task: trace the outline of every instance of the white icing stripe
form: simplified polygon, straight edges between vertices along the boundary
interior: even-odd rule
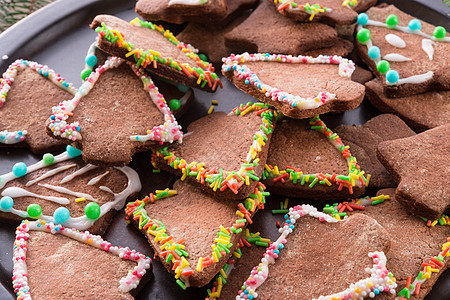
[[[406,42],[400,37],[394,34],[388,34],[385,36],[385,40],[391,45],[398,48],[405,48],[406,46]]]
[[[395,62],[399,62],[412,61],[412,59],[404,56],[400,54],[394,53],[390,53],[383,56],[383,59],[388,61]]]
[[[87,184],[90,185],[94,185],[99,182],[102,178],[108,174],[109,174],[109,171],[106,171],[106,172],[95,177],[90,180]]]
[[[40,186],[44,187],[48,189],[53,190],[60,193],[74,196],[80,198],[84,198],[84,199],[96,202],[98,202],[98,200],[97,200],[90,195],[85,193],[77,192],[72,191],[66,188],[52,185],[48,184],[37,184]]]
[[[33,180],[28,181],[25,186],[27,186],[27,187],[32,185],[35,183],[52,176],[58,173],[69,169],[76,166],[76,164],[69,164],[71,165],[62,166],[49,171],[45,173],[39,177]]]
[[[422,48],[427,55],[428,55],[429,59],[429,60],[433,60],[434,50],[434,48],[435,42],[429,39],[423,39],[422,42]]]
[[[184,105],[188,102],[189,97],[190,98],[192,94],[192,89],[189,89],[179,100],[179,101],[182,107]]]
[[[91,170],[93,170],[97,168],[98,166],[87,164],[87,165],[81,168],[73,173],[68,175],[61,180],[60,184],[66,183],[72,180],[76,177],[85,173]]]
[[[70,203],[69,199],[60,197],[49,196],[41,195],[33,193],[21,188],[17,187],[9,187],[4,190],[3,191],[1,195],[4,196],[8,196],[14,199],[14,198],[27,197],[33,197],[37,198],[54,202],[62,205],[66,205]]]
[[[168,4],[168,6],[175,5],[184,5],[193,6],[200,5],[204,4],[208,2],[208,0],[170,0]]]
[[[108,187],[104,186],[100,186],[99,189],[106,192],[110,193],[114,195],[117,195]]]
[[[408,83],[416,84],[421,83],[426,81],[431,80],[434,74],[432,71],[430,71],[428,72],[423,74],[411,76],[406,78],[403,78],[399,79],[397,84],[401,84]]]

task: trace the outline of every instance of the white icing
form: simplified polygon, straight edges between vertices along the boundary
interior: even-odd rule
[[[109,171],[106,171],[106,172],[95,177],[90,180],[87,184],[90,185],[94,185],[99,182],[102,178],[108,174],[109,174]]]
[[[423,39],[422,42],[422,48],[427,55],[428,55],[429,59],[429,60],[433,60],[434,50],[434,48],[435,42],[429,39]]]
[[[208,0],[170,0],[168,4],[169,6],[174,5],[184,5],[193,6],[200,5],[204,4],[208,2]]]
[[[98,166],[87,164],[87,165],[81,168],[73,173],[68,175],[61,180],[60,184],[66,183],[72,180],[76,177],[85,173],[89,171],[97,168]]]
[[[412,59],[404,56],[400,54],[396,53],[390,53],[383,56],[383,59],[388,61],[395,62],[399,62],[412,61]]]
[[[76,166],[76,164],[69,164],[71,165],[67,165],[56,168],[45,173],[39,177],[33,180],[28,181],[25,186],[27,186],[27,187],[32,185],[35,183],[52,176],[58,173],[69,169]]]
[[[385,40],[391,45],[398,48],[405,48],[406,46],[406,42],[400,37],[394,34],[388,34],[385,36]]]
[[[59,192],[59,193],[71,195],[80,198],[84,198],[84,199],[96,202],[98,202],[98,200],[97,200],[90,195],[85,193],[77,192],[72,191],[66,188],[52,185],[48,184],[38,184],[38,185],[46,188],[52,190]]]
[[[428,72],[423,74],[411,76],[406,78],[402,78],[398,80],[398,84],[403,84],[407,83],[416,84],[428,81],[429,80],[431,80],[434,74],[432,71],[430,71]]]
[[[14,199],[14,198],[27,197],[33,197],[37,198],[54,202],[62,205],[66,205],[70,203],[69,199],[60,197],[48,196],[36,194],[28,191],[19,187],[9,187],[4,190],[3,191],[1,195],[4,196],[8,196]]]

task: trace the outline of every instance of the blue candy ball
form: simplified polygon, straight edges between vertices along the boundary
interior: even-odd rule
[[[181,92],[186,93],[189,89],[189,87],[185,85],[178,83],[177,84],[177,89]]]
[[[69,156],[72,157],[76,157],[81,155],[82,154],[81,150],[75,148],[69,145],[66,148],[66,150]]]
[[[359,23],[361,26],[365,26],[367,23],[369,19],[368,15],[365,13],[360,13],[357,18],[358,25]]]
[[[19,162],[15,164],[12,169],[13,174],[17,177],[21,177],[25,175],[26,175],[27,171],[27,167],[25,163],[21,162]]]
[[[61,224],[65,222],[69,219],[70,215],[70,213],[68,209],[64,207],[58,207],[54,212],[53,216],[55,224]]]
[[[12,208],[14,203],[13,199],[11,197],[7,196],[0,198],[0,208],[5,211],[6,211]]]
[[[380,57],[380,50],[377,46],[373,46],[368,49],[368,54],[371,59],[375,59]]]
[[[389,83],[396,83],[399,79],[399,75],[397,71],[393,70],[389,70],[386,74],[386,78]]]
[[[420,20],[416,19],[412,19],[408,24],[409,29],[414,30],[420,30],[421,28],[421,24]]]
[[[94,67],[97,63],[97,57],[94,55],[89,55],[87,56],[86,56],[85,60],[86,64],[90,67]]]

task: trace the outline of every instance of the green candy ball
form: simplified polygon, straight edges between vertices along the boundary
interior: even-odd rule
[[[204,54],[200,53],[199,55],[198,53],[199,58],[203,61],[208,62],[208,57]]]
[[[84,81],[89,77],[92,72],[93,71],[89,69],[85,69],[81,72],[80,76],[81,74],[81,79]]]
[[[390,66],[389,62],[385,60],[380,60],[382,61],[379,61],[377,65],[377,69],[380,73],[384,74],[388,72],[390,68]]]
[[[445,28],[441,26],[437,26],[434,30],[433,33],[434,37],[438,39],[441,39],[445,37],[446,35],[446,30]]]
[[[398,23],[398,17],[395,15],[392,14],[390,15],[386,18],[386,23],[389,28],[391,27],[395,27]]]
[[[44,165],[49,165],[53,163],[54,161],[54,157],[51,153],[47,153],[43,155],[43,161]]]
[[[370,39],[371,35],[369,30],[365,28],[364,28],[359,31],[358,30],[357,37],[358,41],[362,44],[366,44]]]
[[[42,212],[42,208],[37,204],[30,204],[27,208],[27,212],[29,217],[35,219],[39,218],[41,216]]]
[[[87,218],[93,220],[97,220],[100,216],[101,211],[100,208],[99,204],[94,202],[91,202],[85,206],[85,214]]]
[[[177,99],[172,99],[171,101],[170,99],[169,106],[172,111],[174,111],[179,110],[181,106],[181,104],[179,100]]]

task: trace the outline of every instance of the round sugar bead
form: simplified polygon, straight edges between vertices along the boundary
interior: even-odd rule
[[[172,111],[174,111],[179,110],[181,106],[181,104],[179,100],[177,99],[172,99],[171,101],[170,99],[169,106]]]
[[[369,19],[368,15],[365,13],[360,13],[357,18],[357,21],[359,25],[364,26],[366,25]]]
[[[60,224],[65,222],[69,219],[70,215],[70,214],[69,210],[65,207],[58,207],[54,212],[53,216],[55,224]]]
[[[392,28],[396,26],[398,23],[398,17],[396,15],[393,14],[389,15],[386,19],[386,23],[388,27],[388,28]]]
[[[54,157],[51,153],[47,153],[43,155],[43,161],[44,165],[49,165],[53,163],[54,161]]]
[[[14,202],[12,198],[8,196],[5,196],[0,199],[0,208],[5,211],[11,209],[13,206]]]
[[[89,77],[92,72],[92,70],[88,69],[84,69],[81,73],[80,75],[82,80],[84,81]]]
[[[89,55],[87,56],[86,56],[85,60],[86,64],[90,67],[94,67],[97,63],[97,57],[94,55]]]
[[[101,210],[100,209],[100,205],[95,202],[91,202],[85,206],[85,213],[87,218],[92,220],[96,220],[99,218]]]
[[[377,69],[380,73],[384,74],[390,69],[390,65],[388,61],[384,60],[382,60],[377,63]]]
[[[199,56],[199,58],[203,61],[208,62],[208,58],[205,54],[201,53],[197,55]]]
[[[12,169],[13,174],[17,177],[21,177],[25,175],[27,172],[27,168],[26,164],[22,162],[19,162],[15,164]]]
[[[180,83],[177,83],[177,89],[181,92],[185,93],[188,92],[189,88],[189,87]]]
[[[366,44],[370,39],[370,37],[371,35],[369,30],[365,28],[364,28],[359,31],[358,30],[357,37],[358,41],[362,44]]]
[[[446,30],[445,28],[441,26],[437,26],[434,30],[433,33],[434,37],[438,39],[441,39],[445,37],[446,35]]]
[[[81,151],[81,150],[75,148],[69,145],[66,148],[66,150],[69,156],[71,157],[75,157],[80,156],[82,152]]]
[[[387,70],[386,76],[386,80],[390,83],[396,83],[399,79],[399,75],[397,71],[393,70],[389,70],[388,72]]]
[[[368,56],[372,59],[376,59],[380,57],[380,51],[379,47],[375,46],[373,46],[368,49]]]
[[[412,19],[408,24],[409,29],[412,30],[420,30],[421,28],[421,24],[420,20],[416,19]]]
[[[42,208],[37,204],[30,204],[27,208],[27,212],[29,217],[32,218],[36,219],[40,217],[42,213]]]

